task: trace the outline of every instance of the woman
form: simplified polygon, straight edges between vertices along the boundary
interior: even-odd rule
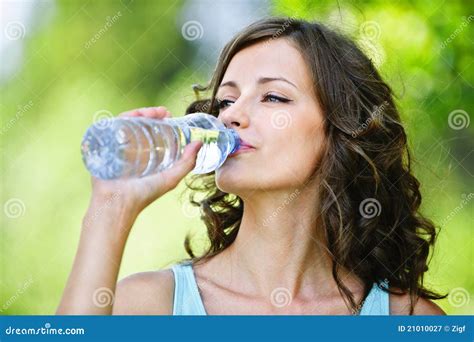
[[[271,18],[254,23],[230,41],[223,50],[209,87],[199,90],[211,90],[210,99],[194,102],[187,111],[207,111],[215,115],[228,127],[237,131],[246,147],[226,160],[222,167],[210,174],[198,177],[199,185],[189,184],[192,189],[206,192],[206,198],[192,203],[200,206],[212,245],[204,256],[194,257],[187,238],[186,245],[192,258],[169,269],[132,275],[116,283],[123,250],[130,230],[138,214],[148,205],[175,187],[194,166],[199,144],[188,145],[180,162],[172,168],[160,174],[139,179],[107,181],[94,179],[90,206],[86,214],[76,259],[57,314],[328,314],[332,315],[369,314],[377,315],[400,314],[440,315],[445,313],[429,299],[445,298],[423,287],[430,248],[435,243],[436,231],[431,222],[418,213],[421,200],[418,181],[411,173],[405,132],[388,86],[381,78],[371,62],[351,41],[319,24],[290,19]],[[134,110],[121,115],[161,118],[171,116],[165,107]],[[101,288],[115,293],[113,304],[104,306],[95,304],[94,297]]]

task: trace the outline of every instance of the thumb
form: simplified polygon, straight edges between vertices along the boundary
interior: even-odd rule
[[[194,141],[186,146],[181,157],[178,161],[175,166],[176,168],[176,172],[181,173],[183,177],[195,167],[198,153],[203,144],[201,141]]]

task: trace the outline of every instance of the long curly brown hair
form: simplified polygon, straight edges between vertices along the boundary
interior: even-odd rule
[[[357,276],[365,285],[364,298],[368,295],[373,283],[389,283],[390,287],[381,287],[393,294],[410,294],[410,314],[413,314],[417,298],[438,299],[447,297],[427,289],[423,283],[424,274],[428,269],[430,247],[434,246],[437,234],[435,225],[418,211],[421,203],[420,184],[412,173],[406,134],[390,88],[383,80],[371,61],[352,40],[320,23],[288,18],[269,18],[254,23],[235,36],[223,49],[212,78],[207,86],[194,86],[196,94],[205,93],[207,98],[195,101],[187,108],[187,113],[208,112],[217,117],[219,112],[215,96],[231,59],[241,50],[251,45],[274,39],[287,39],[298,48],[311,70],[315,93],[325,116],[324,127],[327,143],[318,171],[321,182],[320,194],[321,202],[313,209],[321,214],[324,243],[332,258],[332,274],[344,299],[355,313],[359,311],[362,302],[356,304],[353,293],[342,283],[339,270],[343,267]],[[187,180],[191,203],[200,208],[202,219],[206,226],[210,245],[202,255],[196,256],[191,245],[190,236],[186,236],[185,247],[192,262],[197,263],[216,255],[232,244],[238,234],[243,212],[243,200],[236,195],[223,192],[216,187],[214,172],[195,176]]]

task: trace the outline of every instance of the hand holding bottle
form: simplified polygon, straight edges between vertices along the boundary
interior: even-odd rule
[[[197,154],[203,143],[196,141],[184,147],[184,151],[179,160],[170,167],[160,172],[144,177],[134,177],[103,180],[92,176],[92,183],[93,187],[92,196],[92,201],[102,202],[107,201],[111,202],[116,201],[129,210],[136,216],[148,205],[169,191],[175,188],[178,184],[195,166]],[[119,117],[147,118],[158,119],[170,118],[171,115],[164,106],[137,109],[120,114]]]
[[[138,178],[161,172],[171,167],[181,158],[185,147],[195,141],[201,141],[203,145],[197,157],[196,164],[192,172],[196,174],[202,174],[212,172],[222,165],[228,156],[239,148],[240,138],[235,130],[226,128],[224,124],[212,115],[204,113],[193,113],[180,117],[172,118],[164,116],[161,121],[154,117],[139,116],[131,117],[124,116],[94,123],[87,131],[83,139],[81,147],[84,163],[93,176],[101,179]],[[154,113],[152,109],[144,109],[151,113]]]

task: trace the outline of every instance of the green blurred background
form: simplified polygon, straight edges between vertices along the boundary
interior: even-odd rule
[[[182,114],[187,104],[195,98],[190,85],[208,81],[219,51],[232,34],[256,19],[271,15],[285,15],[319,20],[353,37],[370,55],[394,90],[404,119],[415,161],[415,171],[422,184],[423,212],[442,228],[427,278],[427,283],[435,289],[450,294],[448,298],[437,303],[449,314],[470,314],[474,313],[473,240],[473,125],[469,122],[473,107],[473,12],[467,1],[405,2],[368,1],[363,3],[301,0],[251,1],[93,1],[2,1],[1,6],[1,131],[1,185],[0,276],[0,314],[54,314],[70,270],[78,241],[82,217],[87,207],[90,193],[90,179],[82,163],[79,146],[85,129],[96,120],[137,107],[165,105],[177,116]],[[186,256],[183,246],[184,235],[189,231],[196,234],[198,244],[205,244],[203,224],[182,195],[182,186],[154,203],[141,214],[132,231],[124,256],[120,278],[135,272],[161,269]]]

